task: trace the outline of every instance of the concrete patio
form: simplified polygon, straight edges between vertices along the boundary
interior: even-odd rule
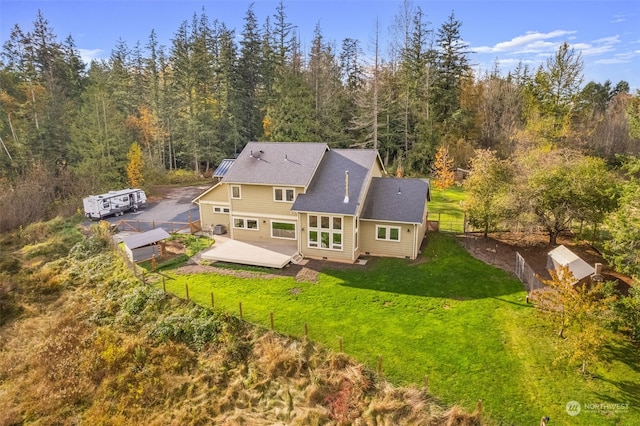
[[[297,250],[297,245],[294,243],[270,244],[255,242],[245,242],[231,239],[227,237],[216,235],[214,246],[201,254],[201,260],[216,261],[274,268],[282,268],[292,261],[295,263],[299,258]]]

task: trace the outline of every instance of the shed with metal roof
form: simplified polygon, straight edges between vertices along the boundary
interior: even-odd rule
[[[547,269],[555,270],[559,271],[563,267],[568,267],[575,280],[574,284],[587,278],[592,276],[595,272],[595,268],[566,247],[563,244],[548,252],[547,263]]]
[[[160,248],[157,243],[171,236],[163,228],[157,228],[146,232],[134,234],[123,239],[123,243],[125,247],[125,251],[130,260],[134,262],[139,262],[151,259],[154,255],[158,257],[162,254]]]

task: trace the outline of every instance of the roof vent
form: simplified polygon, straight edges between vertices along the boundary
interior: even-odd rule
[[[398,187],[398,193],[397,191],[398,195],[399,195],[403,194],[402,193],[401,189],[402,188]]]
[[[349,203],[349,171],[345,171],[345,196],[343,202],[344,204]]]
[[[261,155],[265,152],[262,150],[260,150],[255,153],[254,153],[252,149],[250,152],[250,157],[254,158],[258,160],[259,160],[261,159]]]

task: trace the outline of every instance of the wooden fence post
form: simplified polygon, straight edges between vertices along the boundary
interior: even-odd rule
[[[242,302],[239,302],[239,310],[240,318],[242,321],[243,317]]]
[[[304,325],[304,329],[305,337],[308,337],[308,325],[305,321]]]
[[[429,379],[428,375],[425,375],[424,378],[424,392],[427,393],[428,391]]]
[[[274,316],[273,312],[270,312],[270,318],[271,330],[274,330]]]
[[[185,283],[186,296],[186,300],[188,301],[190,300],[189,297],[188,283]]]
[[[214,307],[214,294],[215,293],[211,292],[211,306],[213,310]]]
[[[343,338],[341,337],[339,337],[339,350],[341,354],[343,351]]]
[[[166,287],[165,278],[163,275],[162,279],[163,287],[164,294],[166,294]]]
[[[381,375],[382,369],[382,355],[379,354],[378,357],[378,362],[377,371],[378,375]]]

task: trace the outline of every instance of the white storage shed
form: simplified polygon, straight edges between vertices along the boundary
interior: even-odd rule
[[[157,243],[171,236],[163,228],[157,228],[149,231],[125,237],[123,241],[126,253],[130,260],[134,262],[139,262],[151,259],[154,255],[158,257],[162,254],[160,248]]]
[[[548,253],[547,262],[547,269],[555,270],[559,270],[560,267],[567,266],[575,278],[574,284],[592,276],[595,272],[595,268],[588,263],[573,252],[564,246],[560,245]]]

